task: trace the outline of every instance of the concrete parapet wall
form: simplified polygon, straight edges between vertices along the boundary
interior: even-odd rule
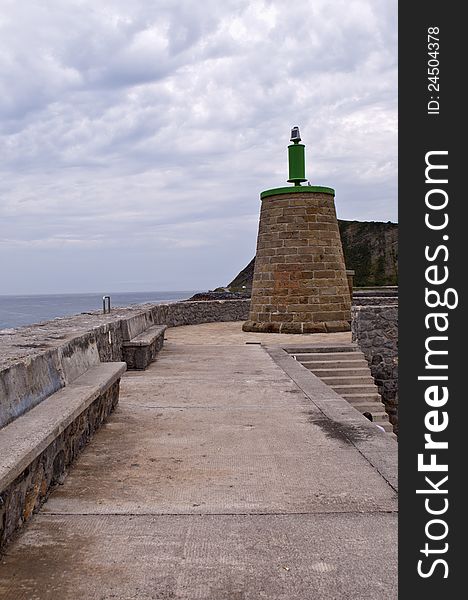
[[[20,328],[0,331],[0,427],[4,426],[40,403],[46,398],[72,381],[76,375],[97,362],[113,362],[122,361],[122,343],[141,332],[144,325],[165,324],[171,327],[209,322],[245,320],[248,316],[250,300],[228,300],[221,301],[176,302],[165,304],[139,306],[113,310],[110,314],[91,313],[56,319],[51,321]]]
[[[62,345],[39,354],[28,356],[8,366],[0,372],[0,428],[6,425],[32,408],[57,391],[73,381],[91,367],[99,363],[100,359],[97,343],[97,336],[91,332],[66,342]]]
[[[60,366],[58,353],[55,349],[36,356],[27,357],[22,361],[7,367],[0,372],[0,428],[7,424],[57,391],[65,385],[64,376]]]
[[[378,387],[395,432],[398,433],[398,306],[393,303],[379,306],[353,306],[352,311],[352,337],[364,354],[370,366],[371,372]]]

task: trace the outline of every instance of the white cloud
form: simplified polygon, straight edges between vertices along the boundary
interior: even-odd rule
[[[67,270],[67,260],[83,266],[80,284],[85,292],[93,287],[99,262],[84,258],[107,247],[122,269],[132,269],[142,288],[155,285],[147,272],[155,259],[163,282],[181,288],[214,286],[230,280],[254,252],[260,191],[286,181],[286,148],[290,126],[300,124],[307,151],[309,180],[337,188],[337,212],[343,219],[396,220],[396,2],[392,0],[302,0],[291,6],[281,0],[249,1],[135,1],[79,0],[18,3],[4,0],[0,28],[0,229],[2,253],[9,252],[9,264],[2,277],[2,291],[52,291],[46,272],[51,264]],[[76,291],[73,271],[59,283]],[[111,269],[107,289],[121,284]],[[28,288],[28,269],[35,269],[32,287]],[[66,246],[62,259],[51,254]],[[44,286],[37,271],[44,268]],[[128,256],[138,252],[138,262]]]

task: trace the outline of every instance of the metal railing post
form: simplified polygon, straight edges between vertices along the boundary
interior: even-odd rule
[[[104,314],[112,312],[111,311],[111,298],[109,295],[105,295],[104,297],[103,295],[103,312]],[[106,308],[106,300],[107,302],[107,311]]]

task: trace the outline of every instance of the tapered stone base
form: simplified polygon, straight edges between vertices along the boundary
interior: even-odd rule
[[[342,247],[334,203],[334,192],[329,188],[319,188],[310,186],[269,190],[263,193],[249,318],[243,327],[244,331],[303,334],[308,333],[326,333],[350,331],[351,311],[351,301]]]
[[[283,323],[279,322],[262,322],[246,321],[243,325],[242,329],[246,332],[273,333],[295,334],[318,333],[326,333],[345,332],[351,330],[350,322],[346,321],[333,321],[312,323],[290,322]]]

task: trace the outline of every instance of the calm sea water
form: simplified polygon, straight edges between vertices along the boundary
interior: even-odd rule
[[[18,327],[59,317],[72,315],[84,312],[102,309],[102,294],[94,293],[86,294],[40,295],[0,296],[0,329]],[[194,295],[195,291],[169,291],[165,292],[112,293],[110,293],[112,306],[126,306],[151,302],[158,303],[186,299]]]

